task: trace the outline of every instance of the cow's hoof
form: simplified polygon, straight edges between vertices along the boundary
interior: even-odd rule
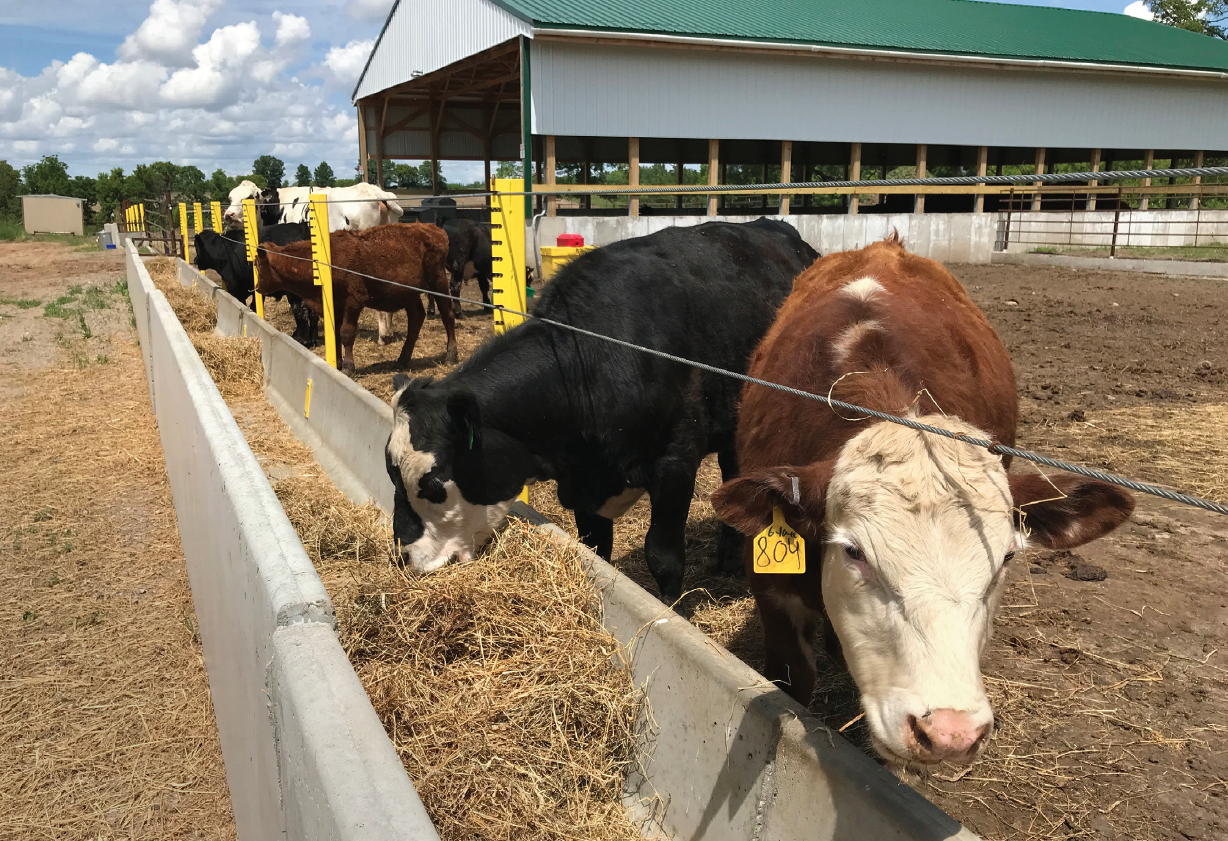
[[[458,362],[458,350],[456,344],[450,344],[447,349],[445,360],[445,364],[453,365]]]

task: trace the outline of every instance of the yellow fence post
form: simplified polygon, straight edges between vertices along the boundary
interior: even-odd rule
[[[195,233],[200,233],[204,230],[203,219],[203,211],[201,202],[195,202],[193,205],[193,225]]]
[[[145,229],[145,210],[143,202],[136,205],[136,219],[139,230],[144,231]]]
[[[500,334],[523,322],[524,318],[519,314],[527,311],[526,282],[527,278],[525,243],[525,203],[520,196],[503,194],[521,192],[524,184],[523,179],[493,179],[492,189],[496,193],[491,199],[493,282],[492,287],[493,319],[494,333]],[[518,499],[528,503],[528,487],[522,489]]]
[[[247,258],[252,265],[255,304],[257,316],[262,319],[264,318],[263,296],[258,290],[259,283],[256,259],[259,242],[257,218],[254,198],[243,200],[245,238]]]
[[[217,233],[222,233],[222,211],[220,201],[215,201],[210,203],[211,225],[212,229]]]
[[[191,254],[188,236],[188,231],[187,208],[186,203],[178,203],[180,227],[183,243],[183,257],[185,261],[191,262]]]
[[[313,272],[315,283],[321,287],[323,316],[325,335],[326,360],[334,368],[338,367],[338,352],[336,341],[331,258],[331,246],[329,230],[327,196],[322,193],[311,193],[310,198],[310,227],[313,263]]]

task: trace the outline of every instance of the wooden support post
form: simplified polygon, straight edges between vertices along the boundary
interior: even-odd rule
[[[1102,150],[1097,148],[1092,150],[1091,157],[1091,172],[1100,172]],[[1096,208],[1096,193],[1089,193],[1086,207],[1088,211],[1094,211]],[[1098,186],[1099,182],[1089,182],[1089,186]]]
[[[987,173],[988,159],[988,146],[979,146],[977,165],[977,176],[985,176]],[[984,208],[984,194],[977,194],[975,199],[974,210],[975,213],[982,213]]]
[[[628,183],[629,187],[634,188],[640,186],[640,145],[638,137],[629,138],[629,147],[628,152],[629,160]],[[630,196],[629,201],[629,216],[637,218],[640,214],[640,200],[638,196]]]
[[[1154,167],[1154,149],[1149,149],[1145,151],[1144,165],[1144,169],[1149,170]],[[1139,210],[1147,210],[1149,205],[1149,196],[1144,194],[1140,197]],[[1152,183],[1152,179],[1148,177],[1143,179],[1143,187],[1149,187]]]
[[[556,185],[557,162],[556,155],[556,137],[548,134],[545,138],[545,183],[549,189]],[[547,217],[553,217],[557,216],[557,197],[549,194],[546,198]]]
[[[385,185],[384,182],[384,139],[386,128],[386,122],[388,106],[388,98],[385,96],[382,103],[382,108],[379,129],[376,140],[376,156],[377,186],[383,189]]]
[[[1195,152],[1194,163],[1194,168],[1200,168],[1204,166],[1204,151],[1200,150]],[[1199,206],[1199,196],[1197,194],[1190,196],[1189,205],[1189,210],[1198,210]],[[1192,185],[1201,185],[1202,180],[1201,176],[1194,176],[1192,180]]]
[[[439,162],[438,158],[439,140],[439,135],[442,119],[442,113],[446,105],[446,100],[442,100],[435,108],[435,103],[431,102],[431,112],[430,135],[431,188],[433,197],[439,195]]]
[[[327,195],[322,193],[313,193],[309,195],[310,209],[309,217],[313,265],[313,278],[316,285],[321,287],[322,320],[325,335],[326,361],[334,368],[338,368],[338,354],[336,326],[336,316],[334,307],[330,233],[329,229]]]
[[[862,150],[862,146],[860,142],[851,143],[849,171],[850,180],[856,181],[860,179]],[[848,213],[854,215],[859,214],[859,196],[854,194],[849,197]]]
[[[708,186],[717,186],[720,165],[719,152],[720,141],[716,139],[709,139],[708,168]],[[707,215],[713,217],[717,215],[718,194],[708,194]]]
[[[676,175],[677,173],[677,185],[681,187],[684,183],[684,179],[685,163],[680,158],[677,164]],[[675,196],[675,209],[680,210],[683,206],[683,196],[679,194]]]
[[[1044,147],[1037,147],[1035,154],[1035,174],[1039,175],[1044,173],[1046,150]],[[1033,195],[1031,210],[1038,211],[1041,207],[1041,195],[1035,192]],[[1040,182],[1034,182],[1033,186],[1040,187]]]
[[[368,141],[365,120],[365,106],[363,102],[360,102],[357,107],[359,139],[359,173],[360,181],[366,182],[368,179]]]
[[[927,178],[927,144],[917,144],[916,178]],[[914,212],[918,214],[924,213],[924,204],[925,198],[924,194],[918,194],[915,198],[915,207]]]
[[[781,177],[781,183],[791,183],[792,141],[786,140],[782,142]],[[780,197],[780,215],[785,216],[789,215],[790,196],[785,194]]]

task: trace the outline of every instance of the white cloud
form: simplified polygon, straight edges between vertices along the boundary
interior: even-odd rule
[[[107,153],[108,152],[113,152],[119,149],[120,145],[118,141],[112,138],[100,138],[93,144],[92,149],[97,152]]]
[[[151,59],[173,66],[181,66],[188,63],[192,47],[196,42],[206,21],[222,4],[222,0],[154,0],[150,7],[149,14],[134,34],[128,36],[118,50],[119,57],[126,60]]]
[[[1124,10],[1125,15],[1146,20],[1153,20],[1153,14],[1147,6],[1144,0],[1133,0]]]
[[[276,43],[278,47],[282,47],[301,42],[310,38],[311,32],[310,27],[306,18],[290,14],[284,14],[279,11],[274,11],[272,17],[277,24]]]
[[[332,47],[327,53],[324,60],[324,65],[329,70],[336,81],[343,84],[351,85],[355,83],[360,75],[374,44],[374,40],[354,40],[341,47]]]
[[[346,7],[347,13],[355,19],[366,22],[384,22],[392,5],[394,0],[350,0]]]

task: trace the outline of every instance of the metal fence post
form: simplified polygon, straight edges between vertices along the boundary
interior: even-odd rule
[[[210,203],[211,225],[212,229],[217,233],[222,233],[222,211],[220,201],[214,201]]]
[[[258,272],[256,264],[258,244],[259,245],[257,214],[254,197],[243,200],[245,238],[247,259],[252,265],[253,279],[253,290],[256,313],[259,318],[264,319],[263,295],[258,291],[259,283]]]
[[[193,225],[195,233],[200,233],[204,230],[203,221],[203,211],[201,202],[194,202],[193,207]]]
[[[1121,211],[1122,193],[1121,187],[1119,187],[1117,201],[1115,209],[1112,236],[1110,250],[1110,258],[1114,258],[1116,251]]]
[[[527,269],[525,243],[525,203],[517,196],[503,194],[519,192],[523,183],[518,179],[494,179],[492,186],[495,195],[491,197],[492,254],[493,270],[492,296],[494,333],[501,334],[523,322],[524,318],[518,313],[527,312]],[[522,489],[518,499],[528,503],[528,487]]]
[[[311,235],[314,282],[321,287],[323,316],[325,335],[326,361],[334,368],[338,368],[338,353],[334,311],[331,245],[329,229],[327,195],[322,193],[311,193],[310,198],[310,229]]]
[[[190,253],[188,235],[187,207],[185,202],[180,202],[178,205],[179,212],[180,230],[183,241],[183,258],[186,262],[190,262]]]

